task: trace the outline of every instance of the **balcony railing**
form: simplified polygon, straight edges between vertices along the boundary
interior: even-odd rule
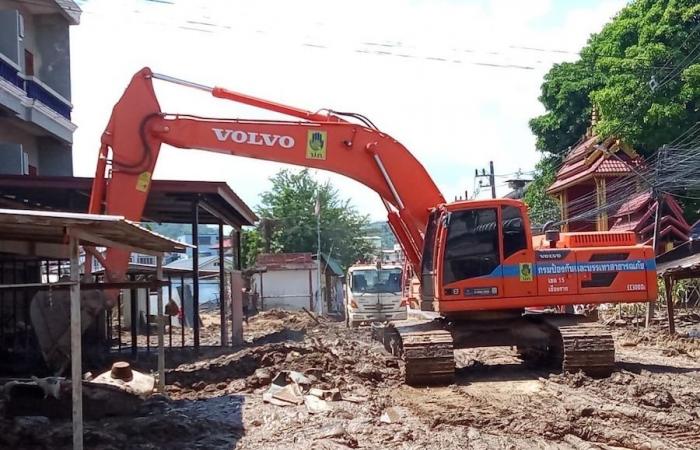
[[[71,105],[47,89],[34,79],[25,79],[17,69],[17,68],[10,64],[3,58],[0,57],[0,77],[21,89],[25,92],[28,97],[39,101],[59,114],[69,120],[71,119]]]
[[[7,62],[4,58],[0,57],[0,78],[4,79],[23,90],[24,90],[24,79],[20,76],[18,71],[16,67]]]
[[[33,99],[38,100],[64,117],[70,120],[71,116],[71,106],[67,104],[46,89],[34,80],[25,80],[25,89],[27,96]]]

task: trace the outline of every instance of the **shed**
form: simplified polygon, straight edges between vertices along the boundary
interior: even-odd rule
[[[256,272],[251,277],[251,290],[258,295],[258,310],[275,309],[300,310],[304,308],[314,310],[314,299],[318,289],[317,282],[317,264],[312,260],[311,253],[282,253],[280,254],[261,254],[256,258],[255,267]]]
[[[11,254],[39,258],[66,258],[70,260],[70,281],[55,283],[18,283],[0,285],[0,290],[6,293],[21,290],[70,289],[70,331],[69,335],[71,362],[73,434],[73,449],[83,449],[83,401],[81,332],[83,328],[81,322],[87,311],[81,311],[81,287],[91,289],[117,288],[134,283],[80,283],[79,245],[114,247],[156,255],[158,262],[158,278],[162,277],[161,263],[163,252],[184,251],[184,245],[148,231],[118,216],[109,216],[41,211],[0,209],[0,255]],[[159,330],[159,389],[163,391],[164,385],[163,307],[161,295],[158,300]]]

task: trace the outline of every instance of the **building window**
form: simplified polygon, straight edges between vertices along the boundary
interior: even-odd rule
[[[155,263],[155,258],[151,256],[138,256],[137,258],[137,262],[138,264],[149,265],[154,265]]]

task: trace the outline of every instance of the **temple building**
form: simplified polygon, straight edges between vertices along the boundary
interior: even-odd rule
[[[601,139],[590,130],[567,154],[553,184],[547,189],[547,193],[557,198],[561,204],[562,231],[634,231],[641,243],[652,243],[655,227],[657,201],[649,190],[643,190],[640,178],[635,174],[647,168],[644,159],[628,145],[615,138]],[[672,196],[662,195],[659,200],[661,206],[660,210],[659,237],[656,248],[657,254],[670,250],[678,244],[688,240],[690,228],[683,215],[683,210]]]

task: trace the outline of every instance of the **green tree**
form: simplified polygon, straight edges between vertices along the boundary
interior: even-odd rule
[[[700,120],[700,6],[696,0],[634,0],[597,34],[592,35],[576,62],[557,64],[547,74],[542,86],[540,100],[546,109],[546,113],[531,120],[530,126],[537,139],[537,149],[556,155],[563,155],[570,145],[574,144],[591,124],[591,112],[594,104],[599,113],[599,119],[594,131],[601,137],[617,136],[621,138],[647,156]]]
[[[272,188],[261,195],[261,203],[257,212],[262,219],[257,231],[259,239],[258,250],[267,247],[274,252],[317,252],[316,218],[315,209],[317,194],[320,192],[321,251],[336,258],[344,268],[371,253],[371,246],[365,238],[366,234],[365,230],[369,222],[367,216],[360,214],[348,199],[342,199],[337,189],[329,183],[319,183],[312,178],[308,169],[298,171],[282,170],[271,178]],[[253,238],[251,234],[251,248]]]
[[[543,225],[549,221],[556,221],[560,219],[560,207],[559,203],[546,193],[546,189],[554,182],[558,158],[549,156],[541,159],[536,166],[533,180],[528,186],[523,198],[524,202],[528,205],[529,215],[532,225]]]
[[[247,268],[253,266],[258,255],[262,252],[264,247],[262,237],[257,228],[249,228],[241,230],[241,259],[242,267]]]

